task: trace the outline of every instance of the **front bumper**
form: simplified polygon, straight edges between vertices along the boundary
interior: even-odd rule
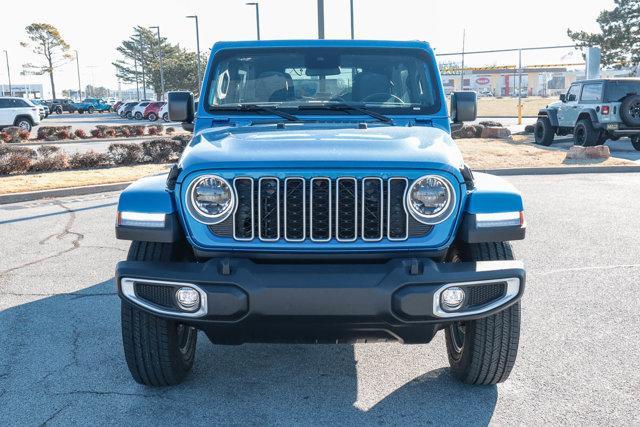
[[[438,330],[455,320],[469,320],[484,317],[504,309],[519,300],[524,290],[525,272],[521,261],[492,261],[472,263],[437,263],[430,259],[393,259],[380,263],[279,263],[238,259],[212,259],[204,263],[160,263],[125,261],[118,263],[116,273],[117,292],[125,301],[153,314],[194,326],[205,331],[214,342],[229,343],[254,342],[351,342],[361,340],[397,340],[409,343],[428,342]],[[200,292],[202,305],[194,314],[180,310],[173,300],[173,290],[181,286],[190,286]],[[443,289],[453,285],[463,287],[468,298],[460,311],[446,312],[441,308],[439,295]],[[151,289],[158,287],[162,292],[141,295],[141,286]],[[493,289],[493,299],[487,301],[488,289]],[[160,301],[147,295],[164,295]]]

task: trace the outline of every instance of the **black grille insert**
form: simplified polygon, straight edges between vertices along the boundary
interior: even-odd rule
[[[492,302],[502,297],[506,294],[507,284],[503,282],[501,283],[494,283],[483,285],[468,286],[465,290],[467,293],[467,307],[481,306]]]
[[[143,283],[135,283],[134,288],[135,293],[138,298],[145,300],[156,305],[168,308],[177,308],[174,299],[175,288],[174,286]]]

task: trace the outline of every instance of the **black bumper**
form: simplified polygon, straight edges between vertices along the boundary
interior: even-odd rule
[[[127,302],[161,317],[178,320],[204,330],[213,342],[228,343],[257,342],[349,342],[361,340],[397,340],[409,343],[428,342],[438,330],[452,321],[475,319],[500,311],[519,300],[524,290],[525,272],[520,261],[496,261],[472,263],[437,263],[429,259],[394,259],[381,263],[283,263],[259,262],[248,259],[213,259],[204,263],[160,263],[124,261],[117,264],[116,279],[119,295]],[[440,308],[438,294],[448,284],[457,284],[467,292],[467,299],[463,308],[452,317]],[[172,298],[172,289],[183,285],[195,287],[201,294],[203,303],[197,314],[188,314],[179,309]],[[494,292],[494,300],[486,300],[489,287],[495,291],[499,287],[505,291],[499,296]],[[152,293],[142,294],[143,285]]]

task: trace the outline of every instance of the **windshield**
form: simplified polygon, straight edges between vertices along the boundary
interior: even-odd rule
[[[217,55],[207,96],[209,110],[233,109],[247,104],[295,109],[296,114],[314,113],[313,105],[320,107],[336,103],[353,103],[388,114],[431,113],[439,111],[440,103],[431,57],[421,50],[368,48],[317,48],[287,49],[263,48],[251,50],[230,50]],[[301,106],[305,106],[304,112],[296,110]]]

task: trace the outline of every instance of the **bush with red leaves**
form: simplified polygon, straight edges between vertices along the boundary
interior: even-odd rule
[[[90,168],[109,166],[113,163],[110,155],[106,153],[101,153],[91,150],[83,153],[76,153],[69,159],[69,164],[72,169]]]
[[[32,163],[29,169],[30,172],[45,172],[63,170],[69,168],[69,159],[66,153],[61,152],[55,154],[42,157],[39,158]]]
[[[87,136],[86,132],[82,129],[76,129],[74,132],[75,136],[81,139],[83,139],[87,138]]]

